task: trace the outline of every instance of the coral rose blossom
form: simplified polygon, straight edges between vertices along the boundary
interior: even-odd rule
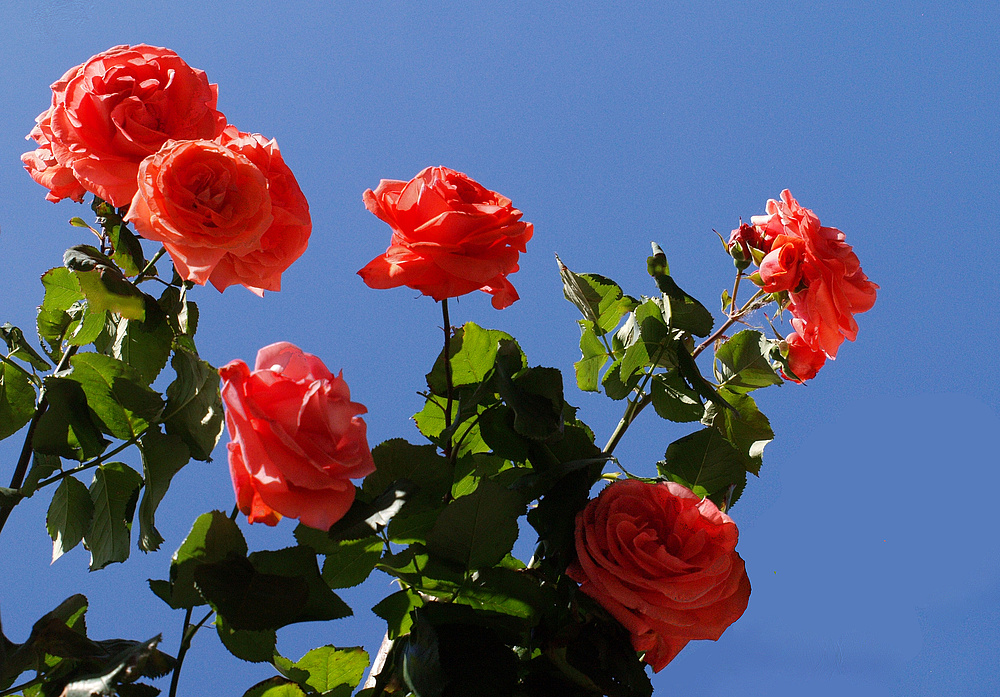
[[[288,343],[279,342],[259,350],[253,373],[243,361],[235,360],[219,370],[223,381],[222,396],[226,409],[226,422],[231,441],[228,446],[229,465],[239,508],[251,521],[275,525],[282,516],[296,518],[309,527],[326,530],[344,515],[354,501],[355,489],[350,480],[370,474],[375,468],[366,437],[366,424],[358,415],[366,412],[365,406],[351,401],[348,386],[340,375],[334,376],[320,359]]]
[[[275,140],[269,140],[258,134],[242,133],[230,124],[217,140],[223,146],[246,157],[261,170],[266,177],[273,221],[252,250],[244,253],[226,252],[212,271],[209,280],[220,291],[233,284],[241,284],[261,296],[264,290],[279,291],[281,287],[281,274],[306,250],[312,228],[308,203],[291,171],[284,161]]]
[[[789,369],[794,373],[795,377],[788,376],[782,370],[782,375],[787,379],[800,383],[815,377],[826,361],[826,355],[821,351],[814,351],[796,332],[791,332],[785,339],[788,349],[787,361]]]
[[[136,191],[136,177],[140,161],[158,151],[167,140],[212,139],[218,136],[226,124],[225,116],[216,110],[217,86],[209,83],[204,72],[190,67],[174,52],[164,48],[143,45],[131,46],[124,45],[114,47],[71,69],[52,86],[52,106],[38,117],[36,129],[31,135],[43,149],[48,145],[57,164],[70,170],[83,188],[120,207],[129,203]]]
[[[139,187],[126,218],[144,238],[164,243],[181,278],[204,284],[227,253],[244,254],[253,251],[274,220],[266,175],[245,156],[217,143],[202,141],[168,141],[161,150],[141,163],[138,178]]]
[[[507,275],[518,271],[518,259],[533,234],[533,224],[520,221],[522,212],[512,206],[511,200],[482,186],[462,173],[443,167],[428,167],[410,181],[382,180],[375,191],[367,190],[364,195],[365,206],[393,229],[389,249],[358,272],[368,286],[379,289],[407,286],[439,301],[478,290],[491,294],[494,308],[503,309],[519,298]]]
[[[760,232],[765,244],[770,250],[761,263],[761,274],[765,289],[790,290],[790,310],[793,316],[792,326],[805,343],[814,351],[821,351],[832,360],[844,338],[854,341],[859,330],[853,315],[869,310],[875,302],[878,286],[869,280],[862,270],[858,258],[839,229],[822,226],[813,211],[801,207],[787,189],[781,193],[781,201],[768,200],[767,215],[754,217],[750,220]]]
[[[735,551],[738,535],[736,524],[707,499],[701,499],[683,485],[670,482],[654,484],[635,479],[610,484],[577,515],[575,533],[577,560],[567,570],[568,575],[581,584],[581,591],[593,597],[631,633],[634,649],[645,652],[644,660],[658,672],[676,656],[691,639],[716,639],[745,612],[751,590],[744,563]]]

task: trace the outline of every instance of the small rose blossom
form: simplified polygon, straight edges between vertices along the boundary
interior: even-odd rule
[[[356,491],[350,480],[366,476],[375,469],[366,436],[366,423],[358,416],[367,412],[364,406],[351,401],[349,389],[341,375],[334,376],[318,357],[304,352],[288,342],[279,342],[259,350],[253,373],[243,361],[235,360],[219,370],[223,383],[221,392],[226,409],[226,422],[231,441],[228,446],[229,465],[239,510],[248,516],[248,521],[275,525],[282,516],[296,518],[309,527],[327,531],[352,505]]]
[[[312,227],[308,203],[293,174],[282,158],[276,141],[257,134],[244,133],[229,124],[217,140],[223,146],[246,157],[261,170],[266,179],[273,220],[254,248],[244,253],[226,252],[211,272],[209,280],[221,292],[230,285],[239,284],[262,296],[264,291],[279,291],[281,287],[281,274],[307,249]]]
[[[133,223],[137,232],[147,239],[161,242],[169,253],[180,276],[203,285],[227,253],[246,254],[254,250],[274,220],[266,175],[242,154],[211,141],[194,141],[168,141],[161,150],[143,161],[139,167],[138,188],[125,220]]]
[[[795,377],[786,374],[782,370],[782,374],[786,379],[799,383],[814,378],[826,362],[826,355],[821,351],[814,351],[796,332],[791,332],[785,339],[788,349],[787,361],[789,369],[794,373]]]
[[[610,484],[577,515],[575,531],[577,559],[567,570],[568,575],[581,584],[581,590],[596,600],[630,632],[634,649],[645,652],[644,660],[658,673],[693,639],[716,639],[745,612],[751,591],[743,560],[735,550],[739,532],[734,522],[709,500],[700,498],[684,486],[671,482],[653,484],[634,479]]]
[[[464,174],[444,167],[428,167],[410,181],[382,180],[376,190],[365,191],[365,206],[393,229],[389,249],[358,272],[368,286],[379,289],[407,286],[440,301],[479,290],[491,294],[494,308],[503,309],[518,299],[517,292],[506,276],[518,270],[518,259],[533,234],[533,224],[521,222],[522,212],[512,206],[511,200],[482,186]]]
[[[170,49],[143,45],[114,47],[71,69],[52,86],[52,107],[38,117],[36,130],[30,134],[44,151],[47,145],[57,165],[69,169],[82,187],[119,207],[129,204],[136,191],[136,178],[140,161],[157,152],[167,140],[212,139],[219,135],[226,123],[224,115],[216,110],[217,86],[209,83],[203,71],[192,68]]]
[[[870,310],[875,301],[878,285],[868,280],[852,247],[844,242],[845,236],[839,229],[822,226],[813,211],[804,208],[793,198],[788,190],[781,192],[781,201],[768,200],[766,216],[753,216],[752,221],[767,245],[777,245],[779,240],[797,239],[801,241],[801,248],[796,247],[797,254],[786,256],[784,261],[773,258],[771,269],[786,271],[792,257],[797,257],[797,282],[790,289],[790,310],[793,317],[791,323],[796,332],[813,351],[820,351],[833,360],[843,339],[856,340],[858,327],[853,315]],[[780,276],[784,280],[775,284],[786,287],[788,276]],[[762,261],[761,280],[766,280]],[[782,253],[773,247],[769,254]]]
[[[767,252],[768,250],[764,248],[763,240],[757,228],[752,225],[741,222],[740,226],[732,231],[727,246],[731,249],[734,244],[738,244],[742,251],[745,259],[752,259],[751,248]]]

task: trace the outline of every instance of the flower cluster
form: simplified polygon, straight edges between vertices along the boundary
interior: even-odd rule
[[[80,202],[87,191],[120,208],[129,206],[127,218],[144,238],[162,242],[183,279],[203,284],[209,281],[220,290],[237,283],[262,296],[264,290],[279,291],[281,274],[304,252],[312,229],[308,204],[275,141],[237,130],[217,108],[217,85],[210,84],[204,72],[188,66],[173,50],[145,45],[122,45],[99,54],[69,71],[52,86],[52,105],[38,117],[29,137],[38,147],[21,158],[32,179],[48,189],[47,199],[56,202],[66,197]]]
[[[855,340],[859,329],[853,315],[870,310],[876,299],[877,285],[869,280],[862,270],[857,256],[846,242],[844,233],[835,228],[822,226],[813,211],[802,207],[787,190],[782,191],[780,201],[772,199],[767,202],[766,215],[751,217],[751,225],[743,224],[730,235],[730,251],[744,258],[756,251],[760,254],[759,271],[761,288],[768,293],[787,294],[787,306],[792,315],[793,332],[786,337],[789,369],[795,374],[787,377],[798,382],[814,377],[827,358],[834,359],[844,339]]]

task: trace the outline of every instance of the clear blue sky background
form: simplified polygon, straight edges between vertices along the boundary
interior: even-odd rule
[[[1000,482],[997,329],[1000,198],[1000,6],[996,2],[668,3],[545,2],[85,2],[81,0],[3,0],[0,51],[0,319],[32,330],[41,276],[81,234],[64,221],[90,212],[67,201],[53,207],[19,166],[27,132],[50,99],[48,86],[70,67],[115,44],[143,42],[170,47],[220,85],[219,107],[239,128],[275,136],[311,203],[314,225],[311,248],[284,277],[284,291],[259,299],[239,288],[200,291],[202,355],[215,364],[253,357],[262,344],[289,339],[343,372],[356,399],[367,405],[370,442],[417,434],[409,420],[440,339],[438,306],[408,290],[369,291],[354,273],[387,245],[389,229],[364,209],[360,194],[383,178],[409,179],[426,165],[446,164],[511,197],[536,230],[514,282],[523,300],[497,313],[483,294],[465,297],[451,309],[456,324],[471,320],[518,336],[531,362],[570,371],[578,355],[576,310],[562,298],[553,252],[574,269],[608,274],[634,294],[653,292],[643,266],[652,239],[663,244],[678,282],[712,308],[733,273],[711,229],[726,232],[787,187],[826,224],[842,228],[881,291],[875,309],[859,317],[861,333],[808,387],[786,386],[759,397],[778,437],[765,453],[765,467],[734,510],[753,590],[748,612],[717,642],[693,643],[654,680],[659,695],[983,695],[1000,693],[1000,550],[995,511]],[[182,618],[148,593],[145,578],[165,578],[171,554],[199,512],[233,506],[222,446],[214,463],[193,463],[177,478],[157,520],[167,540],[162,550],[90,575],[82,548],[49,567],[50,544],[43,527],[48,492],[18,507],[0,541],[0,606],[7,635],[22,642],[34,620],[75,590],[89,595],[91,635],[141,638],[163,631],[167,651],[175,650]],[[290,627],[279,632],[279,649],[294,659],[320,643],[377,647],[383,630],[368,608],[392,587],[378,574],[362,589],[345,593],[358,616],[332,624]],[[231,658],[210,630],[197,638],[182,681],[182,693],[234,695],[273,671]],[[669,442],[685,432],[649,415],[639,421],[617,452],[630,471],[649,473]],[[614,428],[621,404],[567,391],[602,440]],[[253,549],[288,545],[293,522],[249,532]],[[19,438],[0,443],[0,477],[9,479]]]

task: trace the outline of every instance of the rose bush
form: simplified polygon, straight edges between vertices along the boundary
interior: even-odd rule
[[[750,220],[760,232],[765,248],[770,250],[761,262],[761,277],[766,291],[789,290],[793,329],[813,351],[821,351],[829,358],[835,358],[839,347],[845,338],[853,341],[857,335],[858,327],[853,315],[869,310],[875,302],[878,286],[868,280],[852,247],[844,242],[845,236],[839,229],[822,226],[813,211],[803,208],[786,189],[781,194],[781,200],[768,200],[766,216],[753,216]]]
[[[637,479],[610,484],[576,516],[575,534],[577,559],[566,572],[581,585],[581,591],[594,598],[631,633],[634,649],[645,652],[644,660],[657,672],[667,665],[691,639],[718,639],[727,627],[741,617],[749,602],[750,585],[742,558],[735,551],[738,535],[737,525],[708,499],[702,499],[682,485],[673,482],[649,483]]]
[[[253,248],[245,253],[226,252],[210,274],[209,280],[220,291],[233,284],[241,284],[261,296],[264,290],[279,291],[281,275],[307,248],[312,226],[308,203],[294,175],[284,161],[275,140],[269,140],[258,134],[243,133],[230,124],[217,140],[222,145],[246,157],[262,171],[266,179],[273,221]]]
[[[296,518],[309,527],[326,530],[344,515],[354,501],[355,489],[350,480],[374,472],[374,464],[367,440],[365,423],[358,415],[366,413],[365,406],[351,401],[348,386],[340,375],[334,376],[318,358],[287,342],[278,342],[258,351],[254,372],[241,360],[234,360],[219,370],[223,382],[221,393],[226,409],[226,423],[231,441],[228,446],[229,465],[239,509],[253,522],[275,525],[282,516]]]
[[[253,251],[274,220],[266,175],[244,155],[215,142],[201,141],[168,141],[162,149],[142,162],[139,169],[138,188],[126,218],[144,238],[162,242],[182,278],[204,285],[226,253],[245,254]]]
[[[37,124],[28,137],[39,145],[35,152],[23,155],[22,160],[35,180],[50,189],[49,200],[83,196],[65,183],[70,172],[81,187],[120,207],[129,204],[136,191],[136,178],[140,161],[157,152],[167,140],[212,139],[219,135],[226,124],[225,116],[216,109],[218,85],[210,84],[204,72],[190,67],[172,50],[146,45],[112,47],[66,72],[52,87],[52,106],[36,119]]]
[[[521,222],[522,212],[512,206],[511,200],[482,186],[464,174],[444,167],[428,167],[410,181],[382,180],[376,189],[365,191],[364,200],[367,209],[391,226],[393,231],[389,249],[358,272],[368,286],[379,289],[407,286],[439,301],[478,290],[491,294],[494,308],[503,309],[518,299],[518,294],[506,276],[518,270],[518,259],[533,234],[533,224]]]

